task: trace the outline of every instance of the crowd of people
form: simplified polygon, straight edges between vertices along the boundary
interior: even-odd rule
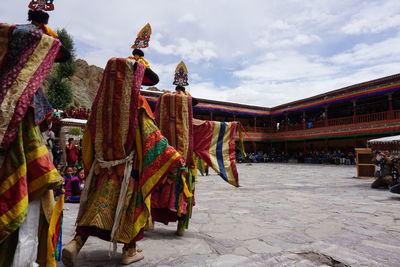
[[[77,145],[76,146],[74,138],[69,138],[68,143],[65,148],[66,156],[65,160],[62,160],[63,156],[63,151],[59,144],[59,140],[55,140],[51,142],[47,138],[47,144],[54,143],[50,148],[53,158],[53,162],[62,178],[63,178],[63,182],[61,186],[54,190],[55,197],[58,197],[62,192],[63,188],[65,192],[65,201],[73,203],[79,203],[81,193],[84,187],[85,175],[84,170],[82,166],[82,148],[81,144]]]
[[[242,155],[239,151],[236,155],[237,162],[242,163],[255,163],[278,162],[292,162],[301,163],[324,164],[349,165],[356,165],[356,159],[355,155],[352,151],[344,152],[340,150],[326,151],[328,152],[322,151],[314,150],[306,153],[300,152],[288,154],[283,152],[276,152],[274,151],[269,153],[261,151],[248,153],[246,156]]]
[[[64,188],[65,194],[65,201],[70,202],[79,203],[81,191],[82,191],[85,177],[84,171],[82,165],[82,145],[80,139],[77,146],[73,137],[68,138],[67,144],[64,149],[66,157],[63,159],[64,153],[59,140],[54,132],[54,122],[49,129],[42,133],[42,137],[45,141],[47,148],[51,153],[54,166],[56,166],[58,171],[64,180],[62,186],[56,189],[55,190],[55,196],[58,197]],[[70,109],[62,113],[63,117],[82,118],[86,118],[90,111],[86,109]],[[53,114],[53,122],[58,119],[57,110]]]
[[[69,166],[64,166],[60,164],[56,167],[58,171],[64,180],[62,185],[54,191],[55,197],[58,197],[62,192],[63,188],[65,192],[65,201],[72,203],[79,203],[81,194],[84,188],[85,179],[86,179],[85,173],[83,168],[78,169],[77,167]]]
[[[76,119],[87,120],[89,117],[90,113],[90,109],[82,108],[71,108],[64,111],[56,110],[55,109],[53,113],[52,124],[52,131],[57,135],[59,135],[61,127],[61,119],[70,118]]]
[[[159,77],[150,67],[141,49],[148,46],[151,30],[149,23],[140,32],[133,46],[132,57],[110,58],[103,73],[103,80],[97,92],[85,133],[84,153],[86,171],[82,169],[82,144],[70,137],[64,152],[56,138],[58,134],[56,128],[51,129],[48,123],[52,118],[54,127],[57,120],[65,116],[87,120],[90,111],[83,109],[66,111],[61,115],[56,113],[51,117],[51,107],[39,87],[54,62],[64,62],[70,58],[70,54],[47,25],[49,16],[46,12],[55,9],[51,1],[31,1],[28,15],[29,25],[16,25],[0,24],[0,36],[10,48],[0,59],[0,65],[12,67],[0,68],[0,82],[5,85],[2,89],[10,108],[0,110],[2,119],[8,119],[0,125],[0,170],[2,182],[11,190],[1,192],[0,213],[8,216],[2,216],[0,231],[0,266],[54,266],[61,256],[65,266],[74,266],[79,253],[88,238],[94,236],[113,243],[113,255],[117,248],[117,243],[123,243],[121,263],[127,265],[145,258],[142,251],[135,244],[144,237],[144,230],[155,221],[164,223],[177,222],[176,235],[181,236],[188,227],[195,202],[196,158],[203,160],[229,184],[238,187],[239,183],[236,162],[231,160],[235,152],[233,146],[237,122],[194,121],[192,111],[197,102],[186,90],[188,69],[181,61],[174,76],[175,93],[163,95],[159,98],[155,117],[145,98],[139,94],[141,86],[155,86],[159,81]],[[260,152],[238,157],[238,162],[287,162],[292,159],[307,163],[355,164],[353,152],[343,153],[339,150],[331,152],[314,152],[289,155],[277,152],[267,153]],[[61,254],[63,198],[60,194],[65,194],[66,202],[80,202],[74,237],[64,248]],[[399,175],[392,170],[396,159],[385,153],[382,160],[375,159],[380,168],[378,181],[393,187]],[[9,65],[14,62],[20,63],[29,59],[27,66]],[[43,128],[47,130],[46,143],[41,134]],[[32,65],[37,66],[38,71],[32,72]],[[46,146],[51,148],[52,160]],[[390,185],[387,175],[392,177]]]

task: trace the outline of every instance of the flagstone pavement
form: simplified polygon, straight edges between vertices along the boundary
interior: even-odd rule
[[[174,235],[176,224],[165,225],[156,223],[154,232],[146,232],[145,238],[137,244],[144,250],[145,259],[130,266],[400,266],[400,195],[391,194],[386,190],[376,190],[369,187],[372,179],[354,179],[357,169],[353,166],[259,163],[259,164],[238,164],[241,187],[235,188],[226,183],[214,173],[206,177],[199,176],[196,191],[196,203],[189,229],[182,238]],[[94,238],[89,238],[78,257],[77,266],[118,266],[122,250],[120,245],[116,256],[109,258],[110,243]],[[73,236],[74,224],[78,209],[78,204],[65,204],[63,242],[67,243]]]

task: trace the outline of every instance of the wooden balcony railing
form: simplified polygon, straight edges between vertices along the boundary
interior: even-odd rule
[[[393,110],[392,112],[388,111],[386,112],[382,112],[366,114],[359,115],[348,117],[329,119],[327,121],[323,120],[312,122],[312,129],[319,128],[335,126],[354,124],[358,124],[371,122],[391,120],[400,120],[400,110]],[[299,124],[289,125],[287,128],[285,125],[281,125],[278,132],[291,131],[296,131],[306,129],[308,129],[307,124],[303,125],[302,123],[297,123]],[[269,127],[256,127],[248,126],[245,127],[246,131],[253,132],[276,132],[276,129]]]
[[[397,119],[395,120],[400,119],[400,110],[394,110],[393,113],[393,119]]]
[[[355,123],[364,123],[368,122],[377,121],[387,120],[388,118],[388,113],[390,112],[380,112],[378,113],[372,113],[368,114],[360,115],[355,116]]]
[[[345,118],[340,118],[332,119],[328,120],[328,125],[331,126],[343,125],[348,124],[352,124],[353,122],[353,117],[343,117]]]
[[[244,126],[244,129],[248,132],[274,132],[274,129],[271,127],[256,127],[256,128],[253,126]]]

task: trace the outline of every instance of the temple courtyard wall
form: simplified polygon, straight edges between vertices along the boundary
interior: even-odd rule
[[[199,176],[196,191],[196,202],[189,228],[183,237],[174,236],[176,224],[165,225],[156,223],[154,231],[145,233],[145,239],[137,243],[144,251],[145,259],[131,266],[400,266],[400,195],[394,195],[385,190],[370,189],[371,179],[355,179],[356,168],[351,166],[263,163],[259,164],[238,164],[241,188],[234,188],[226,183],[212,171],[210,176]],[[119,246],[117,255],[110,260],[108,255],[111,250],[110,243],[91,237],[83,248],[78,258],[77,266],[116,266],[121,256],[122,246]],[[65,204],[63,244],[67,243],[73,236],[74,223],[78,210],[78,204]]]

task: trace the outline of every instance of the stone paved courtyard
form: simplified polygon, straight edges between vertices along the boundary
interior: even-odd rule
[[[170,225],[156,224],[154,232],[146,232],[145,239],[138,243],[145,253],[145,259],[131,266],[400,266],[400,195],[394,195],[385,190],[374,190],[369,187],[371,179],[354,179],[356,171],[355,166],[336,166],[296,164],[260,164],[251,165],[239,164],[241,188],[235,188],[224,182],[214,173],[207,177],[200,177],[197,185],[196,204],[189,229],[182,238],[174,235],[176,223]],[[117,266],[121,255],[121,246],[118,254],[110,260],[108,255],[110,244],[95,238],[90,238],[79,255],[77,266]],[[64,244],[72,238],[75,218],[77,214],[78,204],[66,204],[63,239]]]

